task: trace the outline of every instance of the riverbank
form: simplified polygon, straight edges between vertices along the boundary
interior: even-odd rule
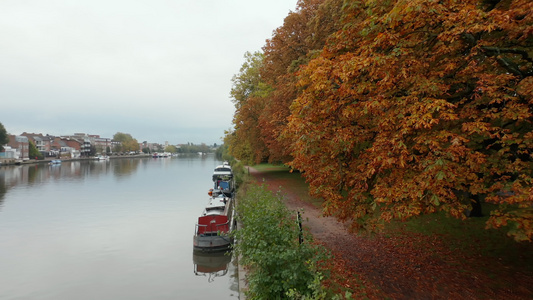
[[[279,167],[255,168],[249,167],[250,174],[256,178],[257,182],[266,184],[271,191],[281,191],[285,196],[285,203],[289,209],[303,211],[304,225],[313,236],[335,255],[331,263],[331,281],[328,285],[339,290],[340,295],[346,291],[351,292],[354,298],[385,299],[533,299],[533,279],[531,251],[531,244],[509,244],[506,256],[514,256],[519,262],[509,263],[508,257],[503,256],[499,257],[487,252],[487,245],[491,243],[490,237],[479,237],[466,241],[470,249],[454,248],[454,240],[449,235],[432,232],[424,234],[416,233],[406,229],[405,224],[373,236],[352,234],[342,223],[337,222],[334,218],[322,216],[320,202],[308,196],[306,185],[301,177]],[[426,222],[443,221],[436,216]],[[460,224],[439,223],[440,227]],[[471,222],[461,226],[473,226]],[[461,227],[462,231],[469,227]],[[424,224],[428,227],[432,224]]]

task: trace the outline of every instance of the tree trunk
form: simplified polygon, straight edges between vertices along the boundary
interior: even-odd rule
[[[482,211],[482,207],[479,195],[472,195],[471,198],[471,205],[472,209],[468,215],[468,217],[481,217],[483,216]]]

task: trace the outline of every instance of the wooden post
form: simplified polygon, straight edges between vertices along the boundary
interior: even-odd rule
[[[301,216],[299,211],[297,211],[297,220],[299,228],[299,244],[302,244],[303,242],[303,234],[302,225]]]

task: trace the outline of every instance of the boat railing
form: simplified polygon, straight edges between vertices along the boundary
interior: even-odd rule
[[[211,224],[208,225],[204,224],[196,224],[195,229],[195,235],[199,233],[199,227],[203,227],[214,226]],[[228,226],[230,222],[228,220],[227,222],[220,224],[215,224],[216,231],[220,231],[217,229],[222,226]]]
[[[229,221],[221,224],[216,224],[217,229],[219,226],[227,226],[229,223]]]

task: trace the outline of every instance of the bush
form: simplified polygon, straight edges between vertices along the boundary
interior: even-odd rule
[[[32,141],[29,141],[29,158],[31,159],[35,159],[42,160],[44,159],[44,155],[38,151],[37,147],[35,145]]]
[[[310,243],[311,239],[310,235],[306,235],[303,243],[299,244],[300,231],[295,217],[295,213],[288,210],[283,203],[281,195],[275,195],[263,186],[249,185],[246,188],[239,190],[237,206],[237,220],[241,223],[241,227],[233,233],[237,242],[233,249],[241,258],[240,263],[247,267],[250,271],[247,275],[249,289],[246,296],[252,299],[281,299],[312,296],[317,294],[317,286],[316,281],[320,279],[322,275],[316,271],[316,264],[325,257],[324,249]]]

